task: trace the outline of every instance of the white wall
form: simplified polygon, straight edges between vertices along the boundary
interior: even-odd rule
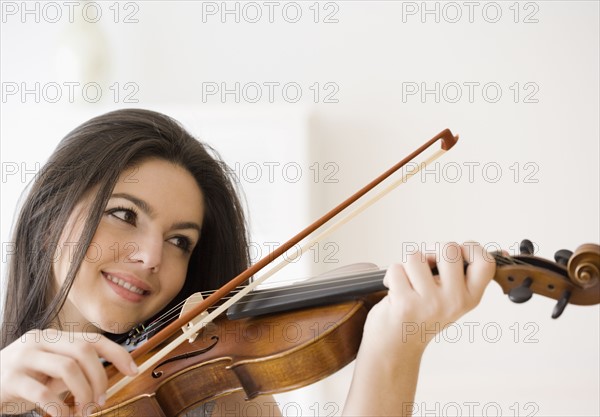
[[[193,108],[200,112],[245,113],[260,108],[261,114],[308,113],[309,150],[303,165],[305,176],[314,175],[311,165],[318,161],[320,174],[332,173],[337,182],[311,181],[308,218],[316,217],[445,127],[460,135],[460,143],[437,164],[437,173],[414,179],[330,239],[338,249],[328,263],[322,255],[311,267],[315,272],[358,261],[371,261],[384,266],[399,258],[406,244],[431,245],[439,241],[472,239],[513,250],[523,237],[536,242],[540,256],[551,257],[556,250],[599,241],[599,7],[597,2],[369,2],[319,2],[319,23],[314,23],[314,2],[297,3],[303,14],[298,23],[288,23],[281,14],[285,5],[288,21],[294,17],[294,4],[278,2],[271,24],[266,3],[227,3],[227,8],[240,10],[239,24],[233,15],[210,15],[205,12],[224,7],[221,2],[133,2],[120,5],[119,23],[114,23],[114,10],[105,2],[98,24],[69,24],[64,6],[61,21],[48,23],[56,14],[40,5],[40,23],[3,5],[2,42],[2,73],[3,93],[15,85],[47,87],[45,103],[35,103],[33,96],[5,95],[2,100],[2,161],[32,164],[45,160],[57,139],[28,135],[39,110],[74,127],[82,120],[70,115],[122,107]],[[599,415],[599,308],[570,306],[558,321],[549,318],[554,301],[537,297],[522,306],[510,303],[492,283],[479,307],[460,322],[464,334],[456,344],[448,339],[432,344],[425,358],[418,388],[419,416],[428,411],[453,416],[457,402],[463,415],[468,415],[470,402],[477,402],[473,413],[493,415],[498,406],[504,415]],[[306,415],[315,401],[323,415],[327,401],[342,405],[351,372],[349,368],[325,382],[312,387],[303,395],[295,393],[280,397],[283,404],[302,403]],[[50,83],[91,82],[99,83],[104,97],[94,105],[79,98],[70,103],[63,83],[63,98],[53,105],[46,102],[54,96]],[[203,96],[203,87],[224,83],[232,89],[237,81],[251,100],[255,83],[262,87],[263,98],[256,104],[229,96]],[[12,202],[5,205],[5,195],[24,187],[13,175],[2,184],[2,239],[6,241],[6,217],[12,216]],[[303,89],[299,103],[289,103],[280,91],[285,83],[296,83]],[[262,141],[254,139],[247,160],[265,161]],[[407,93],[415,86],[433,89],[438,82],[440,97]],[[27,156],[5,152],[11,142],[27,143]],[[270,240],[283,241],[289,236],[282,231],[268,230]],[[280,82],[270,103],[267,86],[273,82]],[[263,14],[261,21],[250,23],[258,4]],[[472,343],[467,334],[469,322],[477,322]],[[137,23],[122,23],[126,14],[133,12]],[[137,103],[126,103],[123,94],[133,92]],[[502,332],[499,342],[491,342],[493,328]],[[420,14],[424,9],[439,10],[439,23],[434,14]],[[295,184],[279,180],[291,194]],[[96,58],[106,66],[85,66]],[[119,99],[114,103],[114,83],[118,83]],[[296,129],[298,118],[291,117],[288,126]],[[290,204],[284,195],[280,202],[282,209]],[[321,93],[314,104],[315,82]],[[323,102],[329,92],[337,102]],[[272,156],[283,165],[288,157]],[[326,15],[338,22],[322,23]],[[275,188],[265,187],[264,193],[272,195]],[[499,87],[502,95],[494,102]]]

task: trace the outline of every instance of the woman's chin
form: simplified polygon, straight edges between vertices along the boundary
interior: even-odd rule
[[[132,329],[139,324],[139,323],[128,320],[117,318],[100,322],[98,327],[100,331],[110,333],[117,334],[121,334],[129,332]]]

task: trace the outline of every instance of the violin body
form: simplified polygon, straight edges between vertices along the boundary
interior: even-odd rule
[[[296,389],[316,382],[332,374],[355,359],[362,337],[362,331],[368,312],[372,306],[384,296],[385,291],[362,298],[338,304],[235,320],[231,320],[221,317],[205,327],[192,343],[184,343],[175,349],[169,359],[136,378],[127,389],[116,394],[94,416],[118,417],[129,416],[178,416],[203,403],[234,392],[243,390],[249,400],[262,394],[272,394]],[[113,367],[109,365],[109,384],[115,383],[119,378]]]

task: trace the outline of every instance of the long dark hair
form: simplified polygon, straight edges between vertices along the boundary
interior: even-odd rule
[[[249,263],[248,242],[246,223],[231,171],[213,149],[195,139],[174,119],[156,112],[137,109],[126,109],[112,112],[90,119],[66,135],[36,177],[15,224],[12,239],[16,250],[9,260],[0,349],[4,347],[31,329],[47,327],[57,316],[65,301],[118,178],[124,170],[149,158],[159,158],[181,165],[194,176],[204,196],[205,211],[200,241],[191,256],[184,288],[165,310],[194,292],[218,287],[247,267]],[[98,190],[86,219],[84,229],[73,256],[74,261],[61,288],[53,292],[54,280],[52,266],[55,249],[68,219],[75,206],[90,189],[97,186]]]

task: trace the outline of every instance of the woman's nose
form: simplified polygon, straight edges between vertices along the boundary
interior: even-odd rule
[[[157,272],[160,266],[162,259],[163,241],[162,236],[156,236],[146,235],[141,237],[134,242],[127,244],[125,248],[130,254],[128,258],[132,262],[138,262],[142,263],[144,267],[150,269],[154,272]]]

